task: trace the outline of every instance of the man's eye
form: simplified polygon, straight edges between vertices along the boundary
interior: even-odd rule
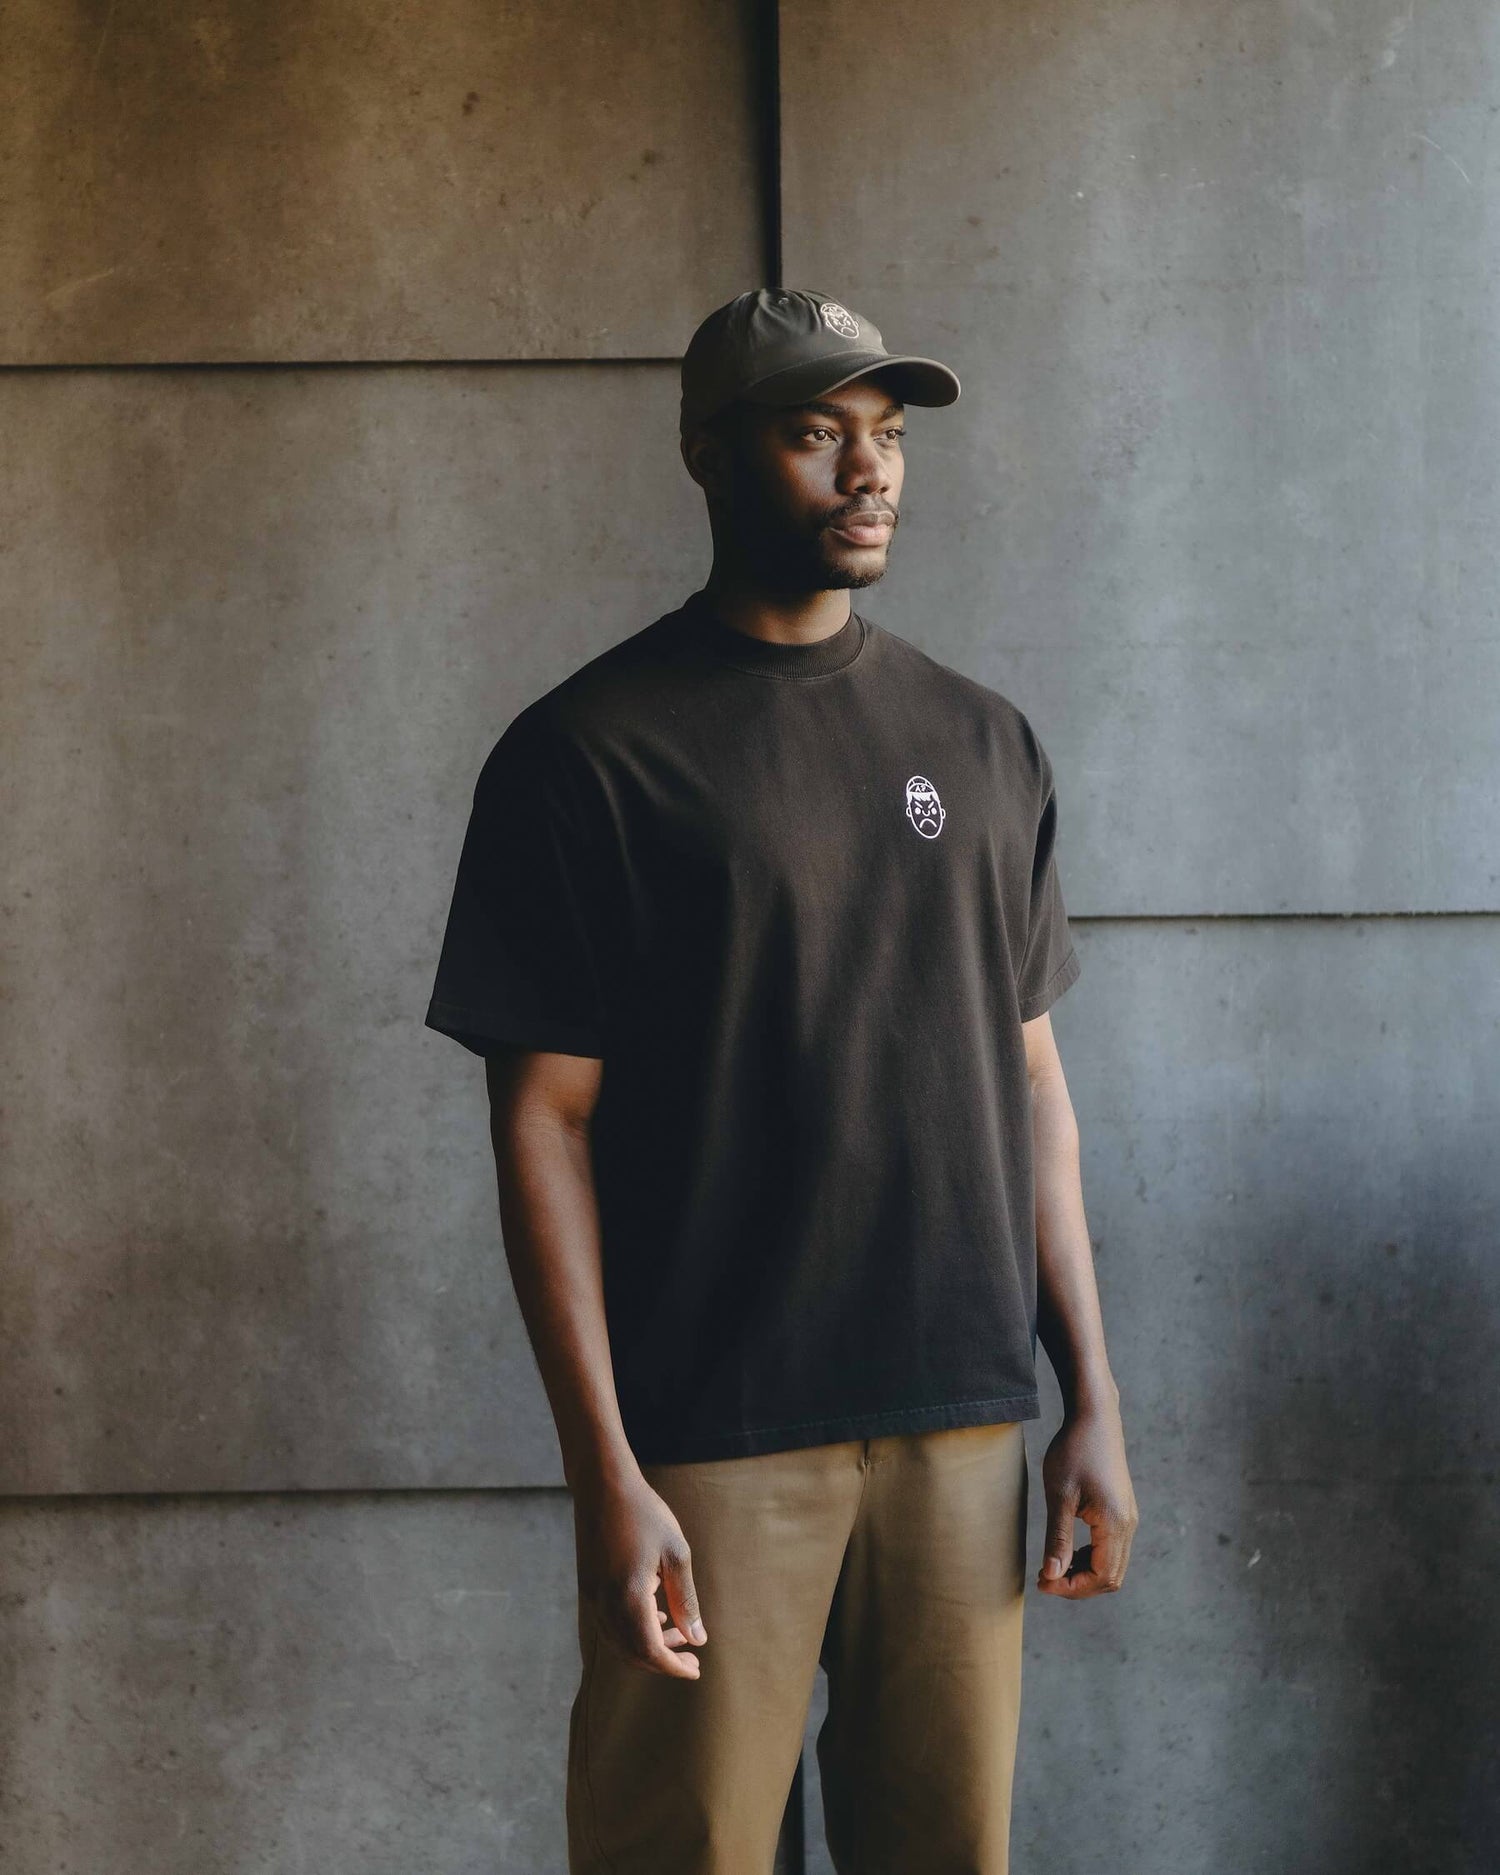
[[[816,426],[805,430],[800,434],[805,438],[831,437],[834,433],[824,426]],[[884,433],[890,437],[900,438],[908,434],[904,428],[893,428]]]

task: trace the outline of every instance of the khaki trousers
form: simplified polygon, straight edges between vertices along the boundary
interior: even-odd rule
[[[570,1875],[770,1875],[820,1659],[828,1674],[828,1714],[816,1737],[829,1850],[839,1875],[1005,1875],[1020,1697],[1028,1465],[1019,1421],[968,1428],[883,1436],[743,1458],[642,1467],[649,1482],[675,1512],[689,1545],[707,1638],[696,1683],[633,1667],[603,1637],[588,1598],[578,1601],[582,1676],[571,1714],[566,1802]]]

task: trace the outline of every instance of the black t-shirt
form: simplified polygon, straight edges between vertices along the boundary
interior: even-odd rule
[[[771,644],[730,627],[701,592],[591,661],[518,714],[489,754],[478,778],[427,1023],[481,1055],[503,1044],[603,1058],[602,1084],[591,1132],[609,1336],[623,1426],[639,1463],[689,1461],[1037,1416],[1034,1194],[1029,1091],[1021,1023],[1045,1010],[1079,975],[1053,855],[1058,813],[1049,760],[1020,708],[855,611],[836,634],[809,645]]]

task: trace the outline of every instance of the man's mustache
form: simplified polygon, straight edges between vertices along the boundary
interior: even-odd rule
[[[852,524],[867,524],[879,521],[889,521],[893,527],[899,523],[899,515],[896,510],[883,506],[875,506],[856,509],[835,515],[824,523],[825,528],[838,528]]]

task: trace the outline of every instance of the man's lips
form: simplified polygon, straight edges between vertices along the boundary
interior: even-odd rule
[[[856,544],[879,544],[888,537],[894,525],[894,517],[887,511],[871,511],[850,516],[840,523],[832,526],[829,530]]]

